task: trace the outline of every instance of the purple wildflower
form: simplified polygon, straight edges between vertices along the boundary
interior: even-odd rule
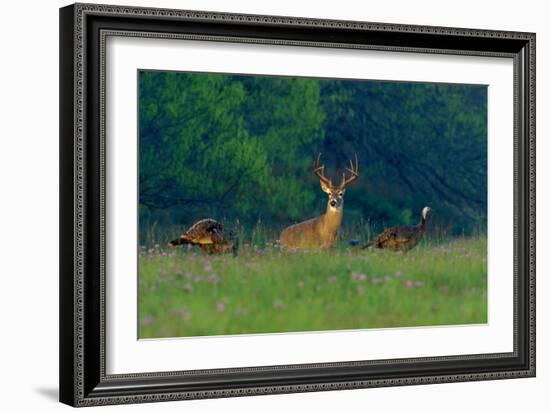
[[[182,313],[182,317],[184,321],[189,321],[191,318],[191,312],[190,314],[189,310],[185,309]]]
[[[151,325],[154,321],[155,318],[153,316],[149,315],[144,317],[143,318],[140,323],[142,326],[146,326]]]

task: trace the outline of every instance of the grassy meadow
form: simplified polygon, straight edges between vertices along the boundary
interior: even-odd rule
[[[306,77],[139,70],[138,74],[139,102],[139,334],[141,338],[173,337],[487,323],[487,85]],[[276,243],[283,228],[325,212],[328,198],[312,168],[321,154],[322,172],[337,185],[349,177],[348,162],[355,160],[359,177],[346,189],[344,222],[338,231],[339,241],[332,251],[283,253]],[[166,246],[198,220],[209,217],[221,222],[229,230],[237,230],[241,246],[237,258],[230,255],[208,256],[193,248],[170,249]],[[388,227],[416,224],[425,205],[438,210],[428,219],[426,237],[416,248],[405,254],[350,248],[348,240],[367,241]]]
[[[228,255],[207,256],[192,247],[172,249],[160,245],[140,248],[139,279],[139,338],[150,338],[288,332],[487,323],[487,241],[484,235],[437,242],[424,241],[409,253],[349,248],[343,241],[332,251],[303,252],[291,253],[281,251],[275,243],[264,242],[261,246],[246,241],[241,247],[238,258]]]

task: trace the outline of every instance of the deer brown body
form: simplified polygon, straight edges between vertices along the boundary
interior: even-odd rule
[[[324,172],[324,166],[319,165],[320,153],[314,165],[314,172],[319,178],[322,190],[329,196],[325,213],[318,217],[301,222],[288,227],[283,230],[280,236],[280,244],[283,248],[292,249],[323,248],[330,248],[334,245],[343,216],[343,199],[345,191],[345,187],[357,179],[358,162],[356,157],[355,169],[350,160],[350,166],[347,170],[352,174],[348,179],[343,175],[340,185],[333,185],[332,180],[325,177]]]

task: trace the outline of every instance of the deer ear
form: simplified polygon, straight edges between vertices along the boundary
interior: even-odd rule
[[[325,193],[330,194],[330,188],[326,183],[321,180],[320,179],[320,184],[322,189]]]

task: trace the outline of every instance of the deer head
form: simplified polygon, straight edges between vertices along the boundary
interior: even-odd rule
[[[314,173],[319,179],[322,190],[329,196],[328,201],[328,209],[335,211],[341,211],[343,206],[343,202],[346,186],[355,181],[358,177],[358,162],[357,155],[355,155],[355,168],[350,158],[350,164],[346,171],[350,173],[350,177],[346,177],[346,172],[343,173],[341,181],[339,185],[334,185],[331,178],[327,178],[324,174],[324,165],[320,164],[321,153],[320,152],[314,164]]]
[[[342,221],[343,215],[343,200],[346,187],[358,178],[358,163],[357,156],[355,156],[355,167],[350,159],[350,166],[344,171],[340,185],[334,185],[331,179],[327,178],[324,173],[324,166],[320,164],[320,158],[321,154],[319,154],[313,166],[314,173],[319,179],[322,190],[328,195],[328,202],[326,212],[316,218],[312,218],[290,226],[285,228],[281,233],[279,241],[282,247],[291,249],[310,248],[331,248],[336,241],[338,231]],[[345,176],[348,171],[349,177]]]

